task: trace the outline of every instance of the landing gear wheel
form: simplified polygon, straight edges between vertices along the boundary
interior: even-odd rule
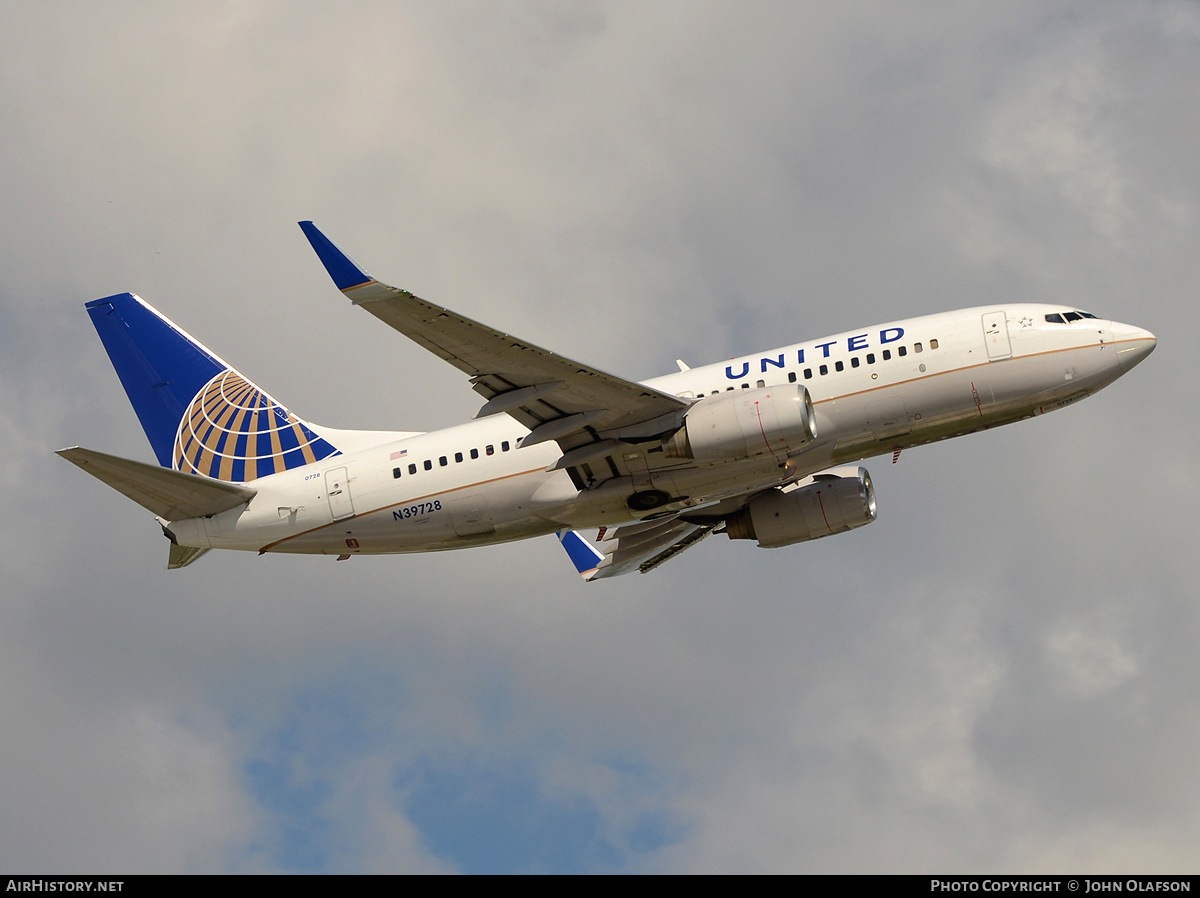
[[[659,490],[647,490],[633,493],[627,500],[627,506],[634,511],[648,511],[659,507],[667,503],[670,499],[669,493]]]

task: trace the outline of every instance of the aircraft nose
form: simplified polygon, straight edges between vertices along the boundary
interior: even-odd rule
[[[1123,372],[1127,372],[1147,357],[1155,349],[1157,342],[1156,337],[1149,331],[1139,327],[1120,323],[1113,321],[1111,327],[1114,341],[1117,351],[1117,358]]]

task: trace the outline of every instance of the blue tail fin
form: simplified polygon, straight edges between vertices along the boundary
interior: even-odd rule
[[[85,305],[161,466],[231,482],[244,482],[326,458],[339,451],[256,386],[134,294],[124,293],[89,302]]]

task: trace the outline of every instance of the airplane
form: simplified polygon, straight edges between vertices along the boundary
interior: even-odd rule
[[[893,321],[698,367],[677,361],[679,371],[638,384],[568,359],[375,280],[308,220],[298,224],[337,288],[355,304],[460,370],[485,401],[470,422],[432,433],[337,430],[302,420],[135,294],[122,293],[86,303],[86,308],[158,459],[156,466],[75,446],[56,453],[151,511],[169,542],[168,569],[184,568],[212,548],[348,557],[458,549],[555,534],[585,581],[654,569],[715,532],[775,549],[855,529],[877,519],[875,489],[862,460],[994,427],[1069,406],[1116,380],[1153,352],[1157,339],[1149,331],[1058,304],[1004,303]]]

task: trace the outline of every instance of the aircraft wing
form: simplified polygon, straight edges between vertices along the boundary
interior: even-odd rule
[[[723,522],[693,524],[673,517],[622,526],[596,543],[590,542],[575,530],[560,531],[557,535],[581,576],[588,581],[618,576],[636,570],[647,573],[705,538]]]
[[[505,412],[532,431],[521,446],[555,439],[565,452],[577,449],[576,458],[590,457],[588,445],[597,441],[644,438],[679,428],[688,403],[677,397],[594,369],[477,322],[401,290],[376,281],[330,241],[309,220],[298,223],[338,288],[356,304],[468,375],[474,390],[488,399],[475,417]]]

